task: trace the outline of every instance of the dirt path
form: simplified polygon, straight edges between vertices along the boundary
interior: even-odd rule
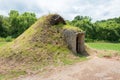
[[[120,80],[120,61],[119,61],[112,59],[107,59],[95,57],[89,60],[84,62],[76,63],[76,64],[63,67],[57,68],[52,69],[47,72],[46,72],[41,75],[30,75],[23,78],[22,77],[16,80]]]

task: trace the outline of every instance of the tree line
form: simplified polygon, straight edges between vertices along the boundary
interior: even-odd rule
[[[9,12],[9,16],[8,17],[1,15],[0,16],[0,37],[5,37],[10,36],[14,38],[18,37],[20,34],[21,34],[30,26],[37,20],[35,13],[25,12],[21,14],[17,11],[16,10],[12,10]]]
[[[87,16],[83,16],[77,15],[72,21],[66,20],[67,24],[75,26],[80,28],[86,32],[86,41],[102,40],[107,41],[116,42],[120,42],[120,17],[116,18],[115,18],[104,20],[94,22],[90,21],[92,20],[91,17]],[[36,15],[34,14],[36,13],[25,12],[21,14],[17,11],[15,10],[11,10],[8,17],[1,15],[0,16],[0,37],[5,37],[10,36],[14,38],[18,37],[20,35],[34,23],[37,19]]]
[[[86,41],[96,41],[94,40],[98,41],[102,40],[106,41],[115,42],[120,42],[120,17],[116,18],[109,19],[105,20],[97,21],[93,23],[94,22],[91,22],[92,19],[90,17],[86,16],[79,16],[79,15],[75,17],[72,21],[68,21],[68,24],[75,26],[80,28],[86,32]]]

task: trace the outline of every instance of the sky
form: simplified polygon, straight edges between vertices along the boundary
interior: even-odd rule
[[[120,0],[0,0],[0,15],[3,15],[8,16],[8,14],[10,11],[11,10],[16,10],[20,12],[21,13],[28,11],[26,12],[32,12],[36,13],[37,17],[51,13],[57,13],[64,17],[67,20],[72,20],[75,16],[79,15],[84,16],[89,16],[91,17],[93,21],[106,19],[110,18],[119,17],[120,15]]]

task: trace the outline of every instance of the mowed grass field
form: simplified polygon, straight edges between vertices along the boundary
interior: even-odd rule
[[[102,43],[98,42],[100,43],[87,43],[88,46],[95,49],[104,50],[111,50],[120,51],[120,43]]]
[[[10,42],[0,42],[0,47],[4,46],[6,44]]]

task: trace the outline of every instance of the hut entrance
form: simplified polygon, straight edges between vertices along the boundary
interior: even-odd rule
[[[76,43],[76,52],[79,53],[80,53],[80,38],[77,34]]]
[[[84,34],[79,34],[81,33],[77,34],[76,41],[76,52],[82,54],[84,50]]]

